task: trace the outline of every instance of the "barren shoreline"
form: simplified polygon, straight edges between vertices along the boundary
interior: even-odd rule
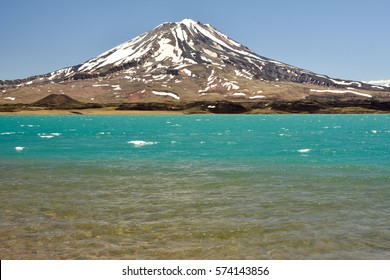
[[[211,112],[192,112],[181,110],[175,111],[153,110],[116,110],[113,108],[108,109],[92,109],[70,110],[60,110],[56,109],[52,110],[48,109],[36,110],[23,110],[11,112],[4,112],[0,111],[0,116],[5,115],[24,115],[28,116],[39,115],[179,115],[202,114],[216,114]],[[354,107],[350,108],[335,108],[331,110],[325,110],[314,113],[315,114],[389,114],[389,112],[383,111],[371,110],[363,108],[357,108]],[[310,114],[314,114],[307,112],[290,112],[274,110],[255,110],[248,112],[242,114]]]
[[[266,100],[259,102],[209,101],[200,101],[185,103],[167,103],[147,102],[108,104],[92,103],[82,103],[62,95],[51,95],[38,104],[0,104],[0,115],[42,115],[53,114],[70,115],[75,114],[84,115],[143,115],[147,114],[160,115],[199,114],[377,114],[390,113],[390,99],[358,99],[354,100],[344,99],[322,99],[318,98],[288,101],[286,100]]]
[[[186,114],[182,111],[156,111],[152,110],[148,111],[138,110],[115,110],[115,108],[104,108],[100,109],[83,109],[75,110],[63,109],[65,110],[56,109],[50,110],[52,109],[30,110],[23,110],[12,112],[1,112],[0,110],[0,115],[146,115],[150,114],[157,115],[175,115]]]

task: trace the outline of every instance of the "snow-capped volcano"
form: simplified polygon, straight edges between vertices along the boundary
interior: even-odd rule
[[[208,24],[202,24],[186,18],[180,22],[172,23],[163,23],[151,31],[143,34],[77,66],[63,69],[50,74],[50,80],[73,79],[80,79],[98,76],[102,77],[112,73],[126,69],[141,69],[144,74],[155,73],[160,73],[169,69],[173,74],[177,70],[182,70],[189,75],[191,66],[200,65],[210,69],[218,69],[224,72],[233,70],[236,76],[271,81],[289,81],[327,86],[353,85],[361,87],[358,82],[347,82],[335,79],[331,79],[326,76],[317,74],[258,55]],[[128,73],[133,74],[133,70]]]
[[[345,94],[370,97],[371,93],[361,91],[384,90],[365,83],[354,81],[345,81],[318,74],[258,55],[208,24],[203,24],[190,19],[184,19],[179,22],[161,24],[154,29],[109,50],[79,65],[58,70],[49,74],[32,77],[24,80],[5,84],[19,88],[48,84],[57,86],[56,91],[80,98],[104,102],[115,100],[119,102],[162,99],[191,101],[209,99],[243,99],[247,100],[258,99],[301,99],[309,95],[332,94]],[[54,89],[47,89],[47,92],[52,93]]]

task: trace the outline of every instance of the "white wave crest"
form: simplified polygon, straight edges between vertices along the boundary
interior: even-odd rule
[[[37,135],[41,138],[44,138],[49,139],[55,137],[57,137],[61,135],[61,133],[52,133],[48,134],[44,133],[40,133]]]
[[[312,150],[310,149],[300,149],[298,150],[297,151],[297,152],[302,153],[308,153]]]
[[[154,145],[158,143],[158,142],[147,141],[139,140],[133,140],[126,143],[131,144],[135,147],[140,147],[150,145]]]

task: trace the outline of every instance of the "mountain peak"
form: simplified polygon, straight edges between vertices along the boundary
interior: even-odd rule
[[[185,18],[180,22],[177,23],[182,24],[183,24],[187,26],[189,26],[197,24],[197,22],[189,18]]]

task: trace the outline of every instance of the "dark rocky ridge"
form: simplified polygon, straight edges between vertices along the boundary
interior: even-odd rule
[[[109,107],[119,111],[175,111],[190,114],[201,114],[205,113],[222,114],[240,114],[244,113],[248,114],[265,113],[333,113],[390,113],[390,101],[377,99],[363,99],[355,100],[335,98],[331,99],[318,97],[313,97],[306,99],[292,101],[266,100],[255,102],[210,101],[182,102],[138,102],[117,104],[115,103],[110,104],[86,103],[78,101],[65,95],[52,94],[36,102],[29,104],[0,104],[0,112],[16,112],[22,110],[26,111],[49,110],[80,110],[72,113],[77,113],[82,114],[83,110]]]
[[[51,94],[46,97],[31,104],[30,106],[35,107],[40,107],[48,109],[60,109],[64,110],[71,109],[84,109],[97,108],[101,108],[102,106],[101,104],[89,103],[84,103],[74,99],[66,95],[62,94]]]

